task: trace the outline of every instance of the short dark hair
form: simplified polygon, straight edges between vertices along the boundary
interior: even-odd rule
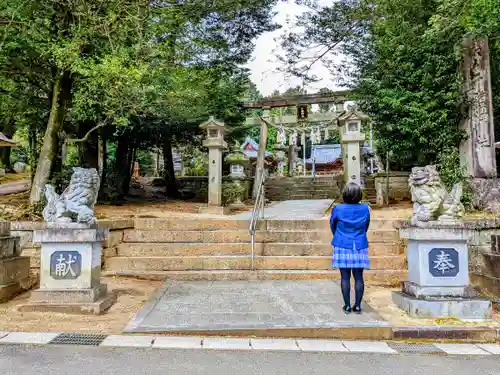
[[[359,203],[362,199],[362,192],[361,188],[357,183],[353,182],[348,182],[345,186],[342,193],[343,202],[349,204],[355,204]]]

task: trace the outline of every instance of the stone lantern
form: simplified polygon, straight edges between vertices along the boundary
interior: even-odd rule
[[[230,181],[231,189],[233,193],[230,202],[230,209],[238,208],[246,206],[242,202],[245,198],[245,194],[247,191],[247,187],[242,182],[246,179],[245,168],[249,165],[249,161],[241,150],[239,143],[237,141],[231,148],[231,152],[226,156],[225,160],[230,166],[230,174],[227,176]]]
[[[200,128],[206,131],[206,138],[203,142],[203,145],[209,149],[209,164],[208,171],[209,175],[208,188],[208,207],[221,207],[222,203],[221,187],[222,181],[222,153],[225,148],[227,148],[227,144],[224,139],[225,124],[216,120],[212,115],[209,120],[200,125]]]
[[[281,144],[277,144],[276,146],[275,144],[276,159],[278,162],[278,176],[280,177],[284,177],[284,168],[287,162],[286,154],[287,150],[286,146]]]
[[[230,166],[230,174],[227,176],[233,180],[244,179],[246,177],[245,172],[245,167],[249,166],[249,161],[241,150],[239,143],[238,144],[237,140],[230,150],[231,152],[226,156],[225,160]]]
[[[354,182],[361,186],[363,185],[361,178],[361,166],[362,162],[361,157],[361,152],[363,144],[365,140],[365,136],[361,131],[363,122],[367,121],[368,117],[365,115],[352,109],[350,109],[340,114],[337,120],[337,124],[340,128],[340,137],[342,146],[342,150],[344,158],[344,174],[345,182]]]

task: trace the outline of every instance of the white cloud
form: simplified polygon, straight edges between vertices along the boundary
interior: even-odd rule
[[[282,29],[266,33],[262,35],[257,39],[252,61],[246,66],[251,70],[251,79],[263,95],[269,95],[276,89],[282,92],[288,88],[303,84],[301,80],[295,77],[290,77],[283,73],[277,71],[280,65],[275,56],[275,50],[282,54],[284,52],[279,48],[279,42],[274,41],[289,27],[287,20],[293,21],[293,20],[308,9],[291,2],[280,2],[274,7],[277,14],[274,21],[284,26]],[[339,89],[328,70],[318,63],[311,69],[311,73],[322,79],[319,81],[305,86],[308,92],[314,92],[323,87],[327,87],[333,90]],[[331,4],[332,0],[319,0],[321,5]]]

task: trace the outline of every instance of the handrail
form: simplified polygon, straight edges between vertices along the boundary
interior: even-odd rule
[[[266,174],[264,169],[261,175],[259,183],[255,201],[249,226],[249,231],[251,239],[251,270],[254,270],[255,238],[255,234],[257,223],[259,217],[264,217],[264,212],[265,198],[264,187],[266,179]]]

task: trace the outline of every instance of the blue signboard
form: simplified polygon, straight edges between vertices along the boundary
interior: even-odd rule
[[[433,248],[429,253],[429,272],[435,277],[455,277],[459,272],[459,254],[455,249],[451,248]]]
[[[59,280],[68,280],[77,279],[81,275],[82,267],[82,258],[80,253],[76,251],[56,251],[51,255],[50,262],[50,274],[54,279]]]

